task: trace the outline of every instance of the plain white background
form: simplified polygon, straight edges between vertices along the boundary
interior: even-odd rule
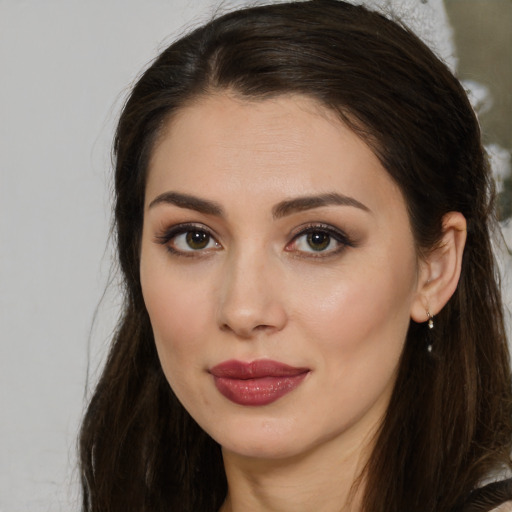
[[[126,92],[138,73],[176,34],[210,18],[219,2],[194,0],[87,0],[0,0],[0,348],[0,512],[35,512],[79,510],[75,450],[79,419],[83,413],[87,360],[91,362],[92,380],[115,322],[118,294],[114,285],[102,302],[94,323],[95,310],[107,285],[112,258],[108,243],[110,215],[110,145],[115,121]]]

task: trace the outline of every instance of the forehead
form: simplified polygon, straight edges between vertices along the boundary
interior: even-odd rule
[[[251,102],[228,94],[216,94],[199,98],[169,119],[154,148],[149,167],[146,195],[146,201],[169,189],[200,195],[218,195],[214,199],[224,200],[235,197],[255,200],[258,196],[279,202],[283,197],[335,191],[345,194],[364,196],[373,203],[383,198],[402,200],[400,192],[373,152],[359,137],[340,121],[337,115],[310,98],[298,95],[289,95]]]
[[[267,99],[248,99],[226,92],[219,92],[214,94],[199,96],[178,111],[165,123],[156,143],[153,154],[162,143],[168,146],[172,138],[178,146],[178,138],[182,142],[186,141],[190,146],[195,144],[204,150],[211,150],[216,147],[225,147],[226,151],[237,146],[248,151],[280,154],[285,158],[291,156],[285,152],[292,150],[291,154],[297,154],[308,147],[312,132],[325,132],[325,124],[330,124],[336,131],[342,127],[337,115],[310,97],[294,94],[285,94]]]

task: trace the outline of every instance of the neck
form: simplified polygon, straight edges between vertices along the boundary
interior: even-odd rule
[[[360,508],[361,495],[364,488],[364,478],[359,479],[367,462],[372,443],[342,443],[338,438],[313,449],[307,453],[285,459],[265,460],[241,456],[223,449],[224,461],[228,483],[228,496],[220,512],[304,512],[314,510],[318,512],[358,512]]]

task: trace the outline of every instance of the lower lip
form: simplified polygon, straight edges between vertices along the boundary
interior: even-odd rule
[[[261,406],[269,404],[277,400],[292,391],[300,385],[305,378],[308,372],[304,372],[297,375],[289,376],[272,376],[250,379],[236,379],[224,377],[214,377],[215,384],[220,393],[233,402],[240,405],[251,406]]]

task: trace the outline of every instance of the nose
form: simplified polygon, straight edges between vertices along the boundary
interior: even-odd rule
[[[248,339],[263,333],[270,334],[282,330],[287,322],[287,316],[282,287],[280,287],[280,269],[262,256],[252,253],[233,258],[226,262],[221,284],[218,311],[218,325],[221,330],[232,332],[239,338]]]

